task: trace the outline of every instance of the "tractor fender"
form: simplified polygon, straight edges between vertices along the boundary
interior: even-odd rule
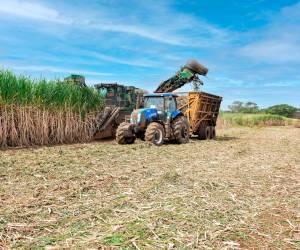
[[[172,120],[173,120],[180,116],[183,116],[183,113],[179,110],[175,110],[177,111],[173,111],[171,114],[171,116]]]

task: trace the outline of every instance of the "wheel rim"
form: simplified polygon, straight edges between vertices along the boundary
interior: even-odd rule
[[[162,131],[160,130],[156,130],[155,134],[154,135],[154,143],[158,144],[162,142],[163,136]]]

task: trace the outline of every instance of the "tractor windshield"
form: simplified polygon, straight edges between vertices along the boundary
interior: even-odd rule
[[[163,111],[164,109],[164,98],[162,97],[146,97],[144,100],[144,107],[147,108],[154,108],[160,111]]]

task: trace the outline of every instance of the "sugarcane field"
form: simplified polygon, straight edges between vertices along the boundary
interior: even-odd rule
[[[300,4],[299,0],[279,1],[212,2],[165,0],[160,2],[131,0],[101,1],[0,0],[0,249],[43,249],[48,250],[71,249],[220,249],[224,250],[277,249],[300,249],[300,74],[300,34]]]

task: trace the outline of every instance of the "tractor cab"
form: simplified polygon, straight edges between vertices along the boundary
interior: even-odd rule
[[[130,123],[124,122],[117,128],[116,139],[119,144],[129,144],[134,142],[137,137],[153,143],[156,145],[162,145],[165,140],[174,140],[180,143],[187,143],[189,139],[189,123],[181,111],[177,109],[177,103],[176,101],[177,95],[170,93],[158,93],[154,94],[150,94],[144,95],[144,103],[143,108],[135,109],[131,114]]]
[[[131,124],[137,125],[135,129],[141,131],[145,130],[149,123],[154,122],[159,122],[163,124],[171,121],[177,117],[178,115],[182,115],[181,111],[177,110],[177,103],[176,101],[177,95],[170,93],[160,93],[158,94],[150,94],[144,95],[143,102],[143,108],[137,109],[134,110],[131,115],[131,121],[130,119]]]
[[[176,117],[176,116],[181,112],[177,110],[177,103],[176,101],[177,95],[170,93],[164,93],[160,94],[149,94],[144,96],[144,109],[154,109],[157,111],[159,118],[163,121],[167,119],[171,119]]]

